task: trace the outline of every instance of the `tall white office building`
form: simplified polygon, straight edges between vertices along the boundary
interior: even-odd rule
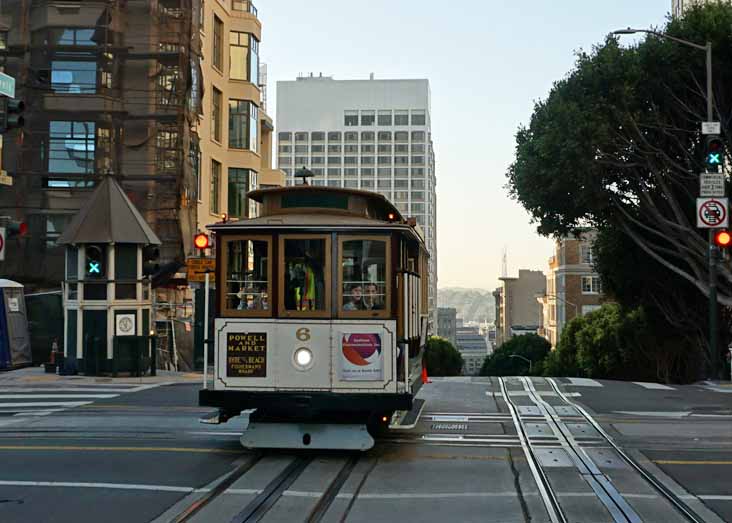
[[[306,165],[315,175],[312,184],[376,191],[390,199],[405,216],[415,218],[423,230],[430,255],[430,313],[434,333],[437,323],[437,303],[436,185],[435,162],[431,132],[430,91],[428,80],[335,80],[330,77],[312,76],[277,82],[277,107],[276,114],[278,167],[285,171],[289,184],[295,184],[294,171]]]

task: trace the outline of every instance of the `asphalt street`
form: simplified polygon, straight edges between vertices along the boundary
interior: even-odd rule
[[[601,500],[567,457],[575,451],[597,463],[600,479],[608,477],[619,500],[644,521],[686,521],[665,498],[638,477],[552,387],[549,381],[487,378],[436,379],[419,394],[427,401],[417,426],[385,435],[370,452],[354,454],[341,452],[252,452],[241,448],[238,440],[245,423],[238,419],[219,426],[202,425],[197,421],[210,410],[196,406],[199,383],[133,386],[106,382],[93,385],[70,382],[0,384],[0,522],[169,522],[188,510],[190,522],[227,522],[249,508],[263,521],[316,521],[493,521],[498,523],[551,521],[520,434],[524,432],[564,512],[582,523],[612,521],[610,502]],[[587,380],[557,379],[561,392],[584,409],[624,451],[707,521],[732,521],[732,387],[663,386]],[[269,491],[279,478],[289,478],[285,485]],[[216,486],[228,479],[220,493]]]

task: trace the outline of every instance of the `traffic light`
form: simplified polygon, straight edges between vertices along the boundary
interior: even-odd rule
[[[705,146],[705,167],[712,172],[717,172],[718,167],[722,167],[724,164],[725,149],[723,140],[718,136],[714,135],[707,138]]]
[[[98,245],[87,245],[85,249],[85,278],[90,279],[102,279],[106,278],[105,247]]]
[[[160,271],[160,266],[159,262],[160,254],[160,250],[158,246],[154,245],[148,245],[143,250],[143,265],[142,270],[144,276],[148,276],[153,275]]]
[[[23,128],[24,124],[24,118],[22,114],[25,108],[25,105],[23,101],[0,96],[0,135],[10,130]]]
[[[210,246],[209,236],[204,233],[198,233],[194,238],[194,245],[203,255],[203,251]]]
[[[10,238],[17,237],[21,237],[25,235],[28,231],[28,227],[27,223],[19,221],[12,221],[5,225],[6,229],[7,237]]]
[[[732,233],[725,229],[715,231],[714,236],[714,244],[721,249],[726,249],[732,246]]]

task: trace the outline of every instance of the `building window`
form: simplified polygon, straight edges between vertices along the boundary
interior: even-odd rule
[[[378,118],[377,122],[379,126],[392,126],[392,112],[389,110],[379,110],[378,113]]]
[[[321,144],[317,145],[312,145],[311,149],[311,153],[314,154],[324,154],[325,150],[325,146]]]
[[[391,165],[392,163],[392,157],[390,156],[379,156],[378,159],[378,165]]]
[[[412,131],[411,136],[412,141],[415,142],[424,142],[425,140],[425,132],[423,131]]]
[[[211,213],[216,214],[220,213],[220,187],[221,165],[222,164],[212,159],[211,165],[210,188],[210,195],[209,204]]]
[[[406,189],[408,188],[409,180],[405,179],[398,179],[394,181],[394,188],[397,189]]]
[[[212,60],[213,66],[220,70],[219,71],[223,70],[223,22],[214,14],[213,21],[213,56]]]
[[[7,49],[8,41],[8,31],[0,31],[0,50],[5,50]]]
[[[354,165],[358,164],[358,158],[354,156],[348,156],[344,157],[344,164],[347,165]]]
[[[361,176],[364,177],[373,177],[374,175],[374,168],[362,168],[361,171]]]
[[[424,156],[412,156],[412,164],[415,165],[423,165],[424,163]]]
[[[362,111],[361,114],[361,125],[364,126],[373,126],[375,123],[375,111]]]
[[[328,159],[328,164],[331,165],[335,166],[336,165],[341,165],[341,158],[338,156],[329,156]]]
[[[395,156],[394,159],[394,164],[397,165],[408,165],[409,157],[405,156]]]
[[[97,61],[51,61],[51,87],[54,92],[72,94],[92,94],[96,93],[97,81]]]
[[[414,154],[424,154],[425,152],[425,145],[423,144],[414,144],[414,142],[411,146],[411,152]]]
[[[189,161],[190,159],[192,173],[195,178],[195,187],[196,192],[195,199],[200,201],[202,191],[201,182],[202,179],[201,174],[201,151],[197,140],[191,142],[189,150]]]
[[[407,176],[408,174],[409,169],[405,167],[395,167],[394,172],[395,176]]]
[[[593,255],[592,246],[587,243],[582,243],[580,246],[580,255],[581,263],[588,264],[592,265],[593,261]]]
[[[353,144],[355,145],[345,145],[344,148],[344,153],[349,154],[357,154],[358,152],[358,145]]]
[[[252,217],[251,212],[247,213],[247,192],[256,189],[256,173],[250,169],[234,168],[228,168],[228,181],[227,185],[228,191],[228,212],[230,216],[239,218]]]
[[[394,133],[394,138],[396,142],[408,142],[409,138],[409,133],[406,131],[398,131]]]
[[[590,313],[601,308],[601,305],[583,305],[581,311],[582,315],[585,315]]]
[[[179,143],[179,134],[176,127],[163,127],[158,129],[156,137],[156,170],[158,174],[176,174],[179,164],[179,156],[181,149]]]
[[[426,116],[424,110],[411,110],[411,125],[426,125]]]
[[[583,276],[581,281],[582,285],[582,290],[583,294],[600,294],[602,291],[600,278],[596,276]]]
[[[328,141],[341,141],[341,133],[339,132],[328,132]]]
[[[298,132],[296,133],[295,134],[295,141],[298,142],[303,142],[307,143],[308,141],[308,133],[306,132]]]
[[[229,100],[229,147],[233,149],[243,149],[258,152],[259,139],[258,136],[258,108],[254,103],[243,100]]]
[[[63,28],[57,29],[55,28],[50,30],[49,46],[71,46],[96,47],[97,43],[92,39],[95,31],[93,28]]]
[[[390,167],[378,167],[377,172],[380,178],[384,178],[385,177],[391,180],[392,170]]]
[[[339,168],[327,168],[327,173],[329,177],[340,177],[341,175],[341,169]]]
[[[372,131],[365,131],[361,133],[361,141],[373,142],[375,137],[375,133]]]
[[[253,35],[244,32],[230,31],[230,78],[237,80],[249,81],[257,86],[259,82],[259,42]]]
[[[341,145],[337,144],[329,144],[328,147],[328,153],[340,153],[342,149],[341,150]]]
[[[392,139],[392,133],[389,131],[379,131],[377,136],[379,141],[385,141],[390,142]]]
[[[344,137],[346,142],[357,142],[358,140],[358,133],[356,132],[345,132]]]
[[[49,126],[48,153],[48,172],[52,174],[68,174],[79,175],[79,178],[94,174],[95,168],[95,146],[96,126],[94,122],[50,121]],[[80,179],[49,179],[47,183],[47,187],[93,187],[93,182]]]
[[[161,64],[156,81],[156,101],[158,105],[178,105],[180,102],[178,98],[179,70],[178,65],[167,65]]]
[[[378,153],[383,154],[381,153],[390,154],[392,153],[392,146],[389,144],[379,144],[378,147]]]
[[[425,185],[424,180],[418,180],[412,179],[411,182],[411,188],[413,189],[417,189],[421,190],[424,189]]]
[[[222,124],[221,120],[222,118],[222,93],[214,87],[212,90],[212,106],[211,125],[212,139],[220,143],[221,142]]]
[[[46,248],[50,249],[58,246],[56,242],[63,232],[73,217],[72,215],[62,214],[55,214],[51,215],[46,215],[45,240],[46,242]]]
[[[344,120],[344,125],[347,126],[357,126],[358,124],[358,111],[354,111],[350,110],[352,111],[345,111]]]
[[[372,154],[375,152],[375,148],[373,144],[363,144],[362,142],[361,149],[361,153],[364,154]]]
[[[395,125],[401,126],[405,126],[409,124],[409,115],[408,111],[404,110],[395,111],[394,120]]]
[[[279,132],[278,135],[278,139],[281,141],[291,141],[292,139],[292,133],[290,132]]]
[[[316,141],[320,142],[325,140],[325,133],[323,132],[312,132],[311,135],[311,141]]]

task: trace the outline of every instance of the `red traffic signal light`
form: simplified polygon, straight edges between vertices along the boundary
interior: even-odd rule
[[[714,242],[717,247],[726,249],[732,245],[732,233],[726,230],[720,230],[715,232],[714,237]]]
[[[208,248],[210,244],[208,235],[204,233],[198,233],[194,238],[194,244],[197,249],[202,250]]]
[[[7,230],[8,237],[21,237],[25,235],[28,231],[28,223],[15,221],[10,223],[6,226]]]

